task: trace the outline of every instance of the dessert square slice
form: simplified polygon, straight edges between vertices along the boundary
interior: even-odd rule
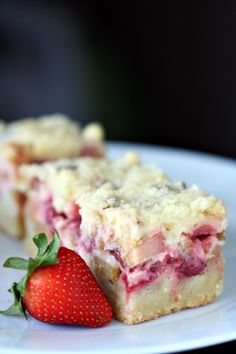
[[[62,244],[78,252],[86,261],[112,304],[116,318],[128,324],[132,324],[156,318],[165,314],[210,303],[218,297],[222,290],[224,271],[224,262],[222,251],[226,226],[225,208],[222,202],[214,196],[207,194],[195,185],[188,189],[183,182],[173,183],[156,166],[140,165],[135,154],[129,154],[122,160],[112,162],[104,159],[98,160],[87,158],[70,161],[62,161],[22,167],[21,174],[27,196],[25,207],[26,230],[27,236],[25,240],[28,252],[33,253],[31,236],[35,233],[45,231],[50,235],[54,227],[60,234]]]
[[[19,167],[23,164],[40,163],[44,161],[53,160],[60,158],[70,158],[82,155],[100,157],[104,155],[103,132],[102,128],[97,124],[89,124],[81,131],[79,125],[64,115],[55,114],[50,116],[44,116],[36,119],[24,119],[13,123],[7,124],[2,123],[0,135],[0,147],[1,151],[0,158],[0,229],[9,235],[18,238],[22,237],[23,233],[23,225],[22,212],[25,199],[24,195],[16,190],[16,183],[18,176]]]

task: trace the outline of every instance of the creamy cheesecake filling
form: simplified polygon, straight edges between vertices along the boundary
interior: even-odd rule
[[[124,259],[121,255],[122,253],[121,247],[114,242],[106,243],[106,231],[103,236],[100,230],[97,235],[93,236],[83,235],[81,231],[81,225],[82,219],[80,213],[79,207],[76,203],[71,203],[61,212],[57,212],[53,205],[53,196],[48,192],[41,189],[39,181],[35,180],[36,188],[39,192],[34,192],[31,197],[30,205],[28,209],[34,219],[47,226],[52,236],[52,228],[57,229],[61,236],[61,241],[63,245],[77,251],[89,264],[94,256],[98,257],[109,262],[114,266],[119,269],[119,278],[123,285],[128,295],[155,281],[158,277],[169,276],[174,278],[177,282],[185,278],[195,276],[204,272],[209,260],[219,255],[223,242],[221,234],[224,230],[224,223],[219,219],[215,217],[206,217],[205,222],[198,225],[194,225],[180,235],[181,244],[169,245],[166,241],[165,232],[158,229],[149,237],[146,237],[142,243],[130,251]]]
[[[164,250],[160,258],[161,260],[154,261],[151,259],[130,268],[125,261],[121,257],[119,248],[109,251],[115,258],[119,265],[121,271],[120,278],[124,285],[128,294],[138,290],[142,287],[148,285],[159,277],[167,276],[174,277],[175,283],[185,278],[195,276],[202,273],[208,265],[208,260],[213,258],[219,256],[219,252],[224,242],[221,240],[222,236],[221,234],[217,234],[211,229],[213,233],[211,234],[199,234],[193,238],[188,240],[188,250],[184,251],[180,248],[176,247],[171,248],[166,244]],[[206,225],[206,229],[210,229],[208,225]],[[186,237],[184,234],[182,237]]]

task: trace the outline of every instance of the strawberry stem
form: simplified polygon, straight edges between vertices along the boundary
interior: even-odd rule
[[[27,282],[30,276],[37,268],[55,264],[58,262],[57,256],[60,245],[60,240],[58,232],[55,229],[54,236],[51,242],[48,245],[47,236],[43,233],[38,234],[33,237],[34,244],[38,247],[38,251],[37,255],[35,259],[29,258],[29,260],[24,259],[19,257],[11,257],[6,260],[3,265],[4,267],[22,270],[26,270],[27,271],[25,275],[18,283],[14,282],[12,286],[9,290],[13,295],[14,301],[12,305],[6,310],[0,312],[0,314],[15,316],[16,315],[23,315],[27,320],[27,315],[22,299],[24,295]]]

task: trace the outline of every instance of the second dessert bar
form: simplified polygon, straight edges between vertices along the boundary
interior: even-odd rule
[[[23,119],[9,124],[1,123],[0,142],[0,147],[1,151],[0,158],[0,229],[8,235],[17,238],[22,238],[24,231],[22,215],[25,199],[25,195],[16,190],[16,185],[19,173],[19,168],[22,164],[41,163],[45,161],[55,160],[61,158],[71,158],[83,155],[99,157],[104,156],[103,130],[101,126],[97,124],[89,124],[82,130],[79,125],[63,114],[56,114],[47,116]]]

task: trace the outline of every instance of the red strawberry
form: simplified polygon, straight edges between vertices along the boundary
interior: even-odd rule
[[[15,300],[13,305],[9,309],[0,312],[7,315],[23,315],[27,318],[26,310],[35,318],[43,322],[58,324],[81,325],[92,327],[100,327],[110,322],[112,318],[112,311],[110,303],[109,303],[88,267],[81,257],[73,251],[63,247],[58,248],[60,243],[58,234],[56,233],[51,243],[47,246],[47,239],[45,234],[36,235],[33,239],[38,248],[38,254],[36,258],[27,260],[14,257],[7,260],[4,264],[5,267],[27,270],[27,274],[18,284],[14,283],[10,291],[14,294]]]

